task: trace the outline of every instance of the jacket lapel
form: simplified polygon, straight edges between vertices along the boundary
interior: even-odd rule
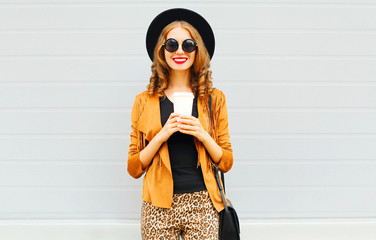
[[[155,136],[162,128],[161,120],[160,109],[159,97],[155,94],[152,96],[150,96],[145,104],[144,108],[138,121],[137,129],[145,134],[145,139],[150,142]],[[157,153],[159,155],[159,159],[162,161],[171,174],[171,168],[167,142],[164,142],[161,146]]]
[[[197,105],[198,113],[198,118],[203,128],[208,132],[209,132],[208,129],[209,124],[207,115],[204,110],[205,103],[199,98],[198,101]],[[199,163],[203,169],[203,171],[206,165],[204,164],[207,162],[206,157],[206,150],[203,148],[205,148],[203,144],[195,138],[195,145],[199,155],[198,157],[199,161]]]
[[[208,131],[208,119],[204,111],[204,103],[200,97],[197,102],[198,116],[198,118],[203,128],[207,131]]]
[[[154,95],[149,97],[147,102],[145,104],[144,108],[138,121],[138,124],[137,129],[146,134],[145,138],[150,142],[153,138],[162,128],[160,115],[160,111],[159,98],[156,94]]]

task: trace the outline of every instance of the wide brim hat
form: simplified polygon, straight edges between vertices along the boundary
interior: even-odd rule
[[[211,59],[214,53],[215,44],[215,40],[213,31],[211,27],[207,21],[199,14],[191,10],[182,8],[173,8],[165,11],[156,16],[149,26],[146,37],[146,46],[149,57],[153,61],[154,54],[154,50],[159,37],[162,31],[166,26],[172,22],[176,21],[181,20],[185,21],[192,25],[199,33],[202,39],[209,54]]]

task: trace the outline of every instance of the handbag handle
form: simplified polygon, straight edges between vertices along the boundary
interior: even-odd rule
[[[219,188],[222,200],[223,203],[225,208],[225,211],[228,211],[228,207],[226,202],[226,198],[224,192],[224,188],[223,190],[222,186],[220,182],[219,175],[219,170],[217,166],[213,164],[213,168],[215,173],[215,176],[218,187]],[[223,174],[222,172],[221,174]]]

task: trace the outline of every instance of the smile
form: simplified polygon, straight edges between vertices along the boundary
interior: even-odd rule
[[[179,57],[177,58],[173,58],[173,61],[178,64],[182,64],[186,62],[188,59],[189,58],[183,57]]]

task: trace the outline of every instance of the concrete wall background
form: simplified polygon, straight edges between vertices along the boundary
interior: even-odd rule
[[[44,1],[0,0],[0,219],[4,221],[46,219],[113,219],[138,220],[140,212],[142,180],[135,180],[127,175],[126,166],[130,127],[130,113],[134,96],[145,88],[150,74],[150,63],[145,48],[145,36],[147,27],[156,14],[170,7],[187,7],[200,13],[212,24],[216,37],[216,49],[212,64],[214,86],[222,90],[227,96],[231,138],[234,150],[235,163],[227,178],[228,195],[236,206],[241,220],[284,219],[376,219],[376,59],[376,1],[370,0],[235,1],[136,1],[116,0],[110,1],[68,0]]]

